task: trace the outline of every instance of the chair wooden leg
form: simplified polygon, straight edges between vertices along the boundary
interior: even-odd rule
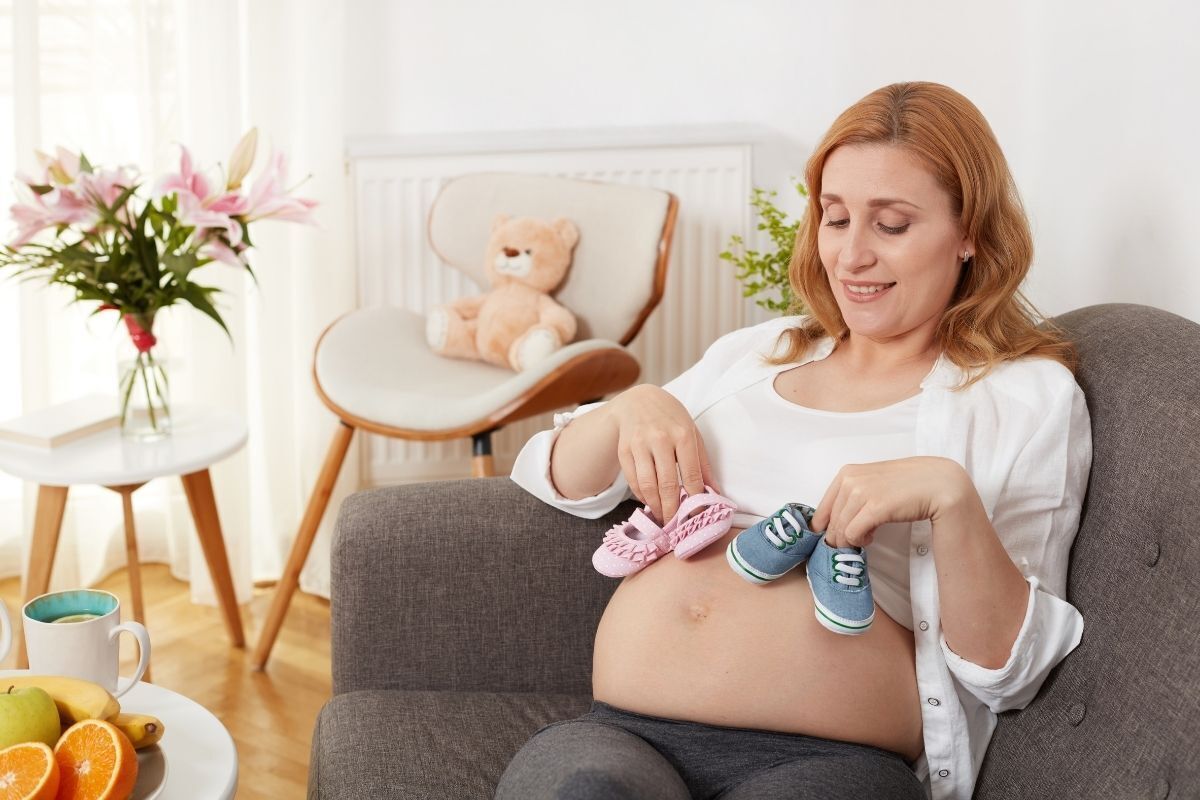
[[[24,602],[47,592],[65,509],[69,487],[40,485],[38,492],[34,526],[25,581]],[[28,665],[24,636],[17,636],[17,668],[26,669]]]
[[[472,435],[473,448],[472,471],[472,477],[490,477],[495,476],[495,472],[491,444],[492,430]]]
[[[126,545],[127,568],[133,604],[133,619],[145,626],[146,622],[144,602],[140,572],[140,559],[137,546],[136,531],[132,505],[132,494],[139,486],[109,487],[121,494],[123,508]],[[149,661],[141,680],[151,682],[151,670]]]
[[[334,435],[323,466],[311,496],[295,540],[292,545],[284,572],[276,587],[273,599],[251,662],[254,669],[260,670],[264,669],[299,581],[300,575],[316,535],[318,527],[327,507],[356,428],[342,421]]]
[[[493,456],[489,454],[483,456],[475,455],[472,460],[472,477],[490,477],[495,476],[495,472],[493,460]]]
[[[245,638],[218,514],[209,469],[204,469],[181,477],[199,540],[225,620],[227,631],[234,646],[241,647],[245,645]]]

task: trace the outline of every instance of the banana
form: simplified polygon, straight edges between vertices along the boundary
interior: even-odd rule
[[[118,713],[115,717],[109,720],[129,738],[135,749],[141,749],[155,744],[162,738],[164,731],[163,723],[155,717],[143,714]]]
[[[5,691],[8,687],[25,688],[34,686],[44,689],[53,699],[58,709],[61,722],[66,726],[85,719],[109,719],[120,712],[120,704],[105,688],[92,682],[72,677],[34,675],[30,676],[13,676],[0,678],[0,691]]]

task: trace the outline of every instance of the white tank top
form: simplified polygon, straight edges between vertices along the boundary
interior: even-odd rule
[[[807,408],[784,399],[775,389],[775,374],[717,402],[696,419],[719,487],[740,507],[733,524],[738,527],[749,527],[791,501],[817,507],[840,468],[845,464],[874,462],[915,456],[915,433],[920,394],[882,409],[859,412],[833,412]],[[891,618],[912,631],[908,558],[911,523],[893,523],[880,526],[867,551],[874,600]]]

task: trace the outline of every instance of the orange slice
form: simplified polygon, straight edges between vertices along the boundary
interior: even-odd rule
[[[63,733],[54,750],[60,773],[60,783],[57,800],[124,800],[130,796],[136,783],[138,766],[135,751],[129,740],[115,725],[103,720],[89,719],[74,724]]]
[[[30,742],[13,745],[0,751],[0,800],[55,800],[60,782],[60,771],[53,753],[48,746],[40,742]]]

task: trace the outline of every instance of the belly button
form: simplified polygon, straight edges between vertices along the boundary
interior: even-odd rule
[[[696,621],[703,621],[709,616],[709,609],[707,605],[698,603],[694,603],[688,608],[689,616]]]

